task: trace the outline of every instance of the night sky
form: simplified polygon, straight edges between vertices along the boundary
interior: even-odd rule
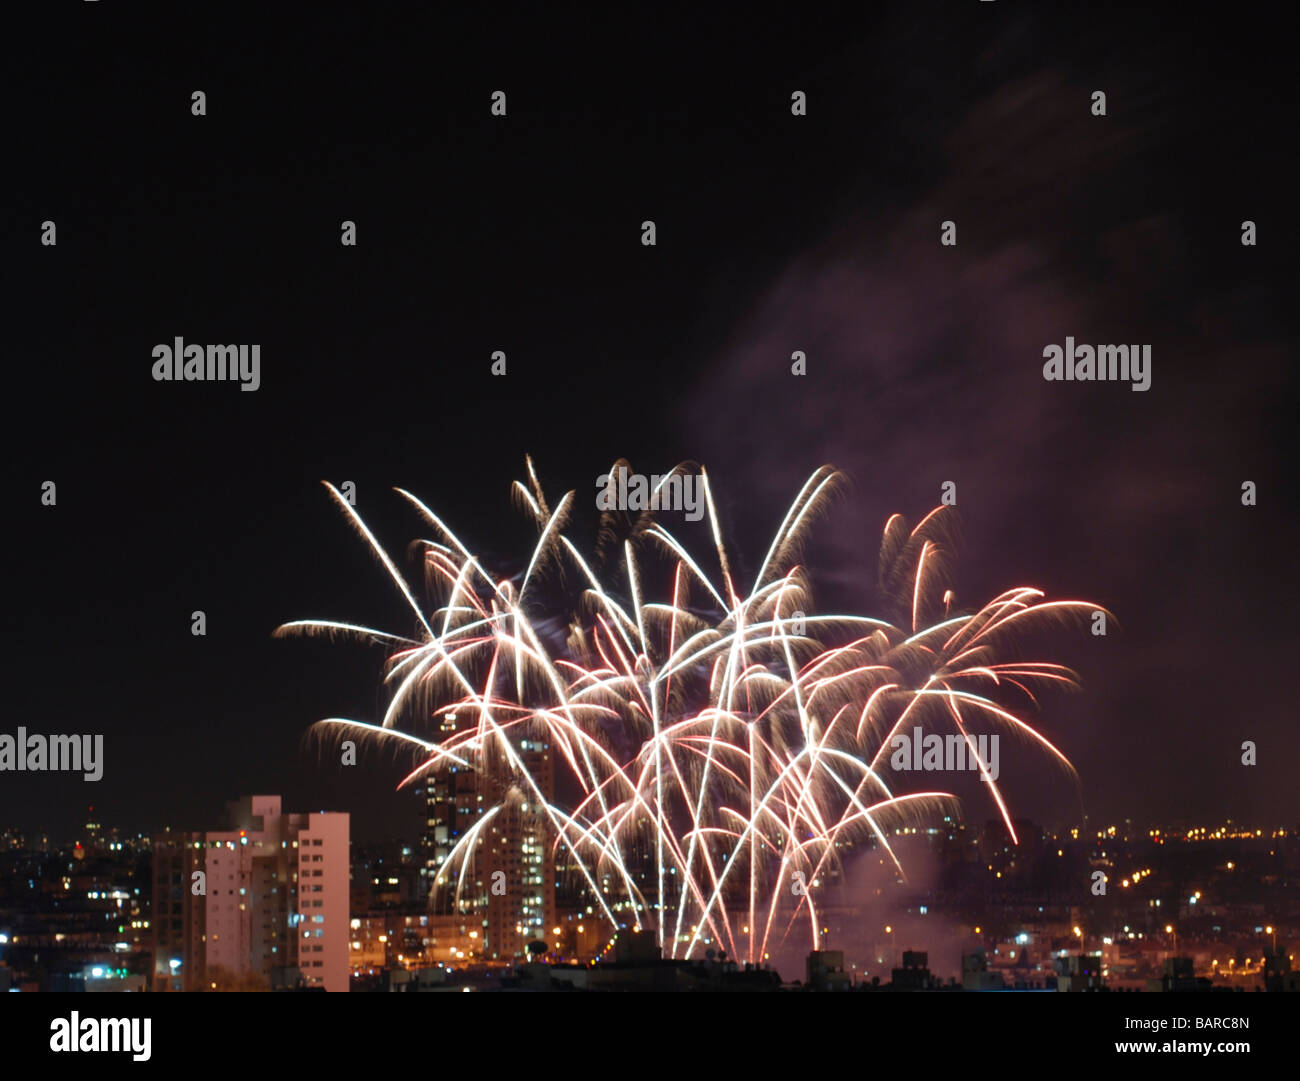
[[[1107,637],[1061,636],[1041,651],[1080,670],[1083,694],[1047,697],[1036,722],[1076,763],[1091,820],[1295,823],[1297,743],[1293,702],[1297,523],[1282,442],[1294,415],[1294,58],[1280,19],[1239,4],[1194,16],[1093,4],[1065,14],[1005,2],[912,4],[889,14],[682,15],[645,9],[598,17],[561,5],[467,16],[378,10],[349,23],[318,7],[286,20],[254,7],[101,3],[44,8],[8,40],[3,251],[8,333],[5,466],[10,502],[4,732],[104,733],[105,777],[92,785],[71,774],[0,774],[0,823],[72,836],[90,803],[103,823],[133,829],[216,827],[223,802],[249,792],[282,793],[290,810],[350,810],[358,836],[414,836],[421,814],[391,768],[342,770],[303,749],[309,724],[326,716],[377,718],[383,654],[354,645],[271,639],[283,621],[326,617],[409,631],[404,604],[319,483],[354,481],[358,510],[396,557],[426,531],[392,486],[425,498],[502,574],[520,570],[534,535],[507,492],[530,452],[552,498],[572,488],[591,517],[595,478],[621,456],[647,474],[693,459],[708,466],[738,565],[753,571],[803,478],[828,461],[851,479],[808,551],[822,607],[876,613],[876,554],[887,515],[923,516],[954,480],[964,539],[954,564],[958,600],[973,606],[1016,584],[1102,603],[1119,619]],[[1153,386],[1045,382],[1042,349],[1071,335],[1080,343],[1150,343]],[[154,382],[152,348],[179,335],[191,343],[260,343],[262,385]],[[1007,790],[1018,812],[1042,819],[1078,818],[1078,802],[1049,774],[1018,777]],[[1259,765],[1240,765],[1242,740],[1258,742]],[[508,117],[488,113],[495,89],[508,93]],[[340,245],[341,221],[357,222],[357,247]],[[791,116],[791,91],[807,92],[808,116]],[[808,354],[808,376],[789,374],[794,349]],[[941,221],[956,222],[958,245],[940,246]],[[640,244],[642,220],[657,222],[657,247]],[[489,375],[495,349],[508,354],[508,376]],[[1258,484],[1258,506],[1241,506],[1242,481]],[[207,637],[190,634],[192,610],[207,613]],[[1107,92],[1107,117],[1090,115],[1095,89]],[[207,93],[207,116],[191,116],[192,91]],[[1257,222],[1258,246],[1240,244],[1245,219]],[[57,222],[57,246],[39,243],[45,219]],[[45,480],[57,483],[57,506],[40,505]]]

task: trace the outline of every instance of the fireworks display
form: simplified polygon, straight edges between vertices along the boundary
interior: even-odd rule
[[[378,724],[334,718],[318,723],[318,734],[397,745],[415,756],[403,786],[452,769],[473,771],[486,809],[455,841],[434,887],[461,895],[490,823],[529,809],[542,821],[555,858],[609,923],[651,931],[666,957],[691,957],[714,945],[734,957],[758,962],[793,932],[820,946],[819,895],[851,852],[873,844],[903,871],[890,841],[895,830],[956,812],[956,798],[942,791],[896,792],[888,759],[894,735],[917,728],[955,733],[973,749],[977,733],[1002,732],[1034,745],[1073,778],[1069,760],[1022,716],[1041,688],[1078,682],[1067,666],[1016,658],[1016,644],[1046,622],[1084,618],[1099,607],[1082,601],[1048,601],[1032,587],[1007,590],[973,613],[956,611],[946,577],[953,511],[939,506],[912,528],[896,514],[885,525],[879,565],[880,594],[897,609],[890,620],[843,614],[812,614],[809,579],[799,560],[802,544],[840,479],[829,466],[812,473],[791,505],[750,584],[737,581],[705,470],[698,470],[711,542],[695,555],[651,513],[602,512],[594,552],[586,557],[565,533],[576,499],[571,491],[551,507],[529,459],[527,483],[516,482],[512,493],[538,529],[538,540],[521,575],[497,578],[430,508],[409,492],[398,489],[435,533],[419,543],[427,606],[344,497],[325,485],[379,559],[412,611],[414,633],[407,637],[340,621],[288,622],[275,633],[356,637],[388,648],[389,705]],[[553,786],[537,776],[528,748],[551,748],[560,777]],[[989,794],[1014,839],[1010,812],[995,776],[979,763]]]

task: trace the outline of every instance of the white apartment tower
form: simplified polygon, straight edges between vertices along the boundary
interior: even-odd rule
[[[154,874],[155,982],[156,989],[198,990],[212,986],[217,969],[230,978],[260,977],[272,986],[296,968],[308,985],[330,991],[349,990],[349,815],[345,813],[283,814],[279,796],[251,796],[229,805],[231,829],[156,837]],[[193,893],[194,871],[203,871],[204,893]]]

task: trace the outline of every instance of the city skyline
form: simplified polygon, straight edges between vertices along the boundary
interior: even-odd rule
[[[11,829],[0,840],[7,885],[0,899],[0,975],[30,991],[34,960],[41,982],[98,984],[100,990],[310,990],[314,980],[328,990],[443,989],[450,980],[501,990],[513,979],[595,980],[593,991],[647,978],[731,979],[717,964],[743,964],[717,942],[692,962],[658,962],[653,933],[637,932],[630,912],[612,929],[571,881],[554,892],[556,906],[536,933],[511,943],[486,897],[470,891],[463,911],[444,914],[430,904],[425,849],[419,842],[347,843],[345,815],[279,815],[279,797],[253,796],[227,803],[227,829],[124,839],[114,825],[89,818],[76,845],[24,847]],[[1288,891],[1296,869],[1296,831],[1205,825],[1181,834],[1129,824],[1086,835],[1016,819],[1019,842],[1013,844],[998,820],[970,826],[947,820],[929,828],[900,828],[892,834],[914,876],[901,879],[877,850],[846,866],[844,880],[822,884],[826,941],[810,954],[795,938],[745,970],[780,974],[768,989],[1021,990],[1251,990],[1267,980],[1293,981],[1296,922]],[[62,874],[23,881],[24,869],[59,859]],[[549,867],[542,873],[548,891],[560,881]],[[1082,897],[1076,883],[1091,876],[1095,887]],[[404,973],[419,986],[389,985]],[[580,976],[591,967],[609,968],[605,976]],[[122,925],[93,929],[105,916]],[[1101,872],[1109,889],[1095,888]]]

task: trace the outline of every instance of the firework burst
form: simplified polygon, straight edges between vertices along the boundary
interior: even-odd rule
[[[570,491],[551,509],[529,459],[527,483],[515,482],[512,495],[537,526],[538,539],[523,573],[495,578],[441,519],[412,493],[397,489],[434,532],[416,545],[431,606],[422,607],[410,585],[348,502],[328,483],[330,494],[367,542],[412,611],[414,635],[402,636],[348,623],[315,620],[287,623],[274,633],[340,636],[380,643],[388,650],[389,705],[378,724],[331,717],[315,726],[318,734],[392,744],[415,755],[403,786],[455,769],[473,774],[486,809],[455,843],[434,885],[460,900],[490,825],[527,812],[542,826],[552,851],[611,925],[652,929],[665,955],[689,957],[707,942],[754,962],[803,924],[815,949],[821,938],[816,886],[838,875],[844,854],[873,842],[902,870],[889,839],[895,830],[956,810],[954,796],[941,792],[895,793],[881,774],[893,737],[908,725],[949,726],[973,748],[976,730],[998,729],[1032,742],[1073,778],[1067,757],[1004,701],[1009,695],[1029,704],[1044,685],[1075,686],[1075,673],[1058,664],[1005,659],[1012,643],[1047,620],[1084,616],[1098,607],[1081,601],[1048,601],[1034,588],[1009,589],[974,613],[956,613],[945,578],[951,512],[938,507],[912,529],[896,514],[885,525],[880,564],[881,593],[899,608],[893,622],[851,615],[810,615],[809,582],[797,558],[808,531],[836,487],[839,476],[827,466],[815,471],[798,493],[747,591],[736,582],[706,472],[699,469],[712,550],[699,560],[648,511],[633,519],[614,510],[602,513],[593,557],[586,559],[565,533],[575,499]],[[539,770],[538,746],[551,750],[572,798],[557,800],[549,771]],[[990,795],[1015,838],[1004,794],[981,762]],[[650,600],[646,583],[661,583],[660,599]]]

